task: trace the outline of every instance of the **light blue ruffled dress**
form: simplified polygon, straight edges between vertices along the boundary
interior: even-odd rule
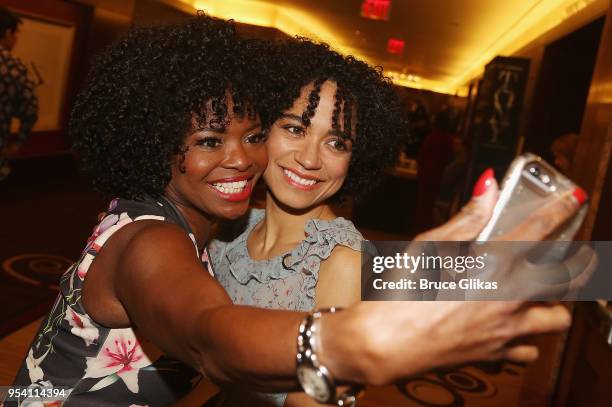
[[[357,251],[362,251],[363,237],[350,220],[340,217],[330,221],[314,219],[308,221],[305,227],[305,238],[291,251],[281,256],[263,260],[255,260],[250,257],[247,247],[247,239],[251,231],[264,218],[265,210],[253,209],[249,211],[246,227],[242,233],[231,242],[213,240],[208,248],[216,278],[226,290],[235,304],[248,305],[266,308],[302,311],[309,311],[314,307],[315,291],[321,262],[329,257],[337,245],[345,246]]]
[[[344,246],[360,252],[364,238],[351,221],[341,217],[329,221],[316,219],[309,220],[305,227],[305,238],[291,251],[281,256],[263,260],[255,260],[250,257],[247,247],[247,239],[253,229],[264,217],[266,211],[259,209],[251,209],[247,216],[246,225],[233,241],[212,240],[208,249],[214,272],[216,278],[226,290],[235,304],[255,306],[264,308],[300,311],[308,311],[314,308],[315,300],[315,288],[317,284],[321,262],[328,258],[336,246]],[[271,401],[270,405],[283,406],[286,394],[258,395]],[[229,394],[222,406],[239,405],[230,401],[233,397]]]

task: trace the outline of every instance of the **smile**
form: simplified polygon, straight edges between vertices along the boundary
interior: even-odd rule
[[[294,186],[303,190],[311,190],[315,188],[320,180],[310,177],[305,177],[283,167],[283,174],[286,181],[290,184]]]
[[[248,183],[247,179],[242,181],[230,182],[226,182],[212,183],[212,187],[221,192],[227,194],[234,194],[242,192]]]
[[[241,178],[243,179],[225,179],[209,183],[212,189],[222,198],[231,201],[240,201],[249,199],[252,191],[252,184],[249,179]]]

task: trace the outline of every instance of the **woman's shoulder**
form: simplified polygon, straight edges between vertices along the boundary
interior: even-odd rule
[[[296,266],[300,265],[310,270],[314,270],[318,271],[320,262],[329,258],[336,247],[341,246],[349,249],[358,253],[362,251],[362,245],[364,238],[351,221],[340,217],[331,220],[315,219],[309,220],[305,226],[305,239],[287,256],[283,257],[283,263],[284,267],[301,268]]]
[[[161,221],[156,227],[170,226],[169,224],[177,225],[187,234],[195,245],[195,240],[189,226],[181,215],[171,202],[163,198],[157,199],[150,197],[146,197],[138,200],[133,200],[118,198],[112,200],[106,210],[105,216],[101,220],[94,229],[92,235],[88,238],[86,252],[92,244],[100,247],[116,232],[117,232],[125,226],[137,221]],[[143,228],[148,229],[140,222],[138,223],[137,227],[127,228],[133,231]]]
[[[337,245],[331,252],[328,258],[323,260],[321,265],[321,269],[328,268],[336,269],[341,268],[351,268],[356,265],[358,268],[361,264],[362,250],[357,250],[348,246],[341,245]]]
[[[332,249],[338,245],[347,247],[357,251],[361,251],[361,247],[364,240],[363,236],[351,221],[342,217],[338,217],[332,220],[314,219],[307,222],[305,229],[306,240],[320,244],[331,246]]]
[[[107,209],[107,215],[124,216],[128,216],[132,219],[150,219],[168,221],[175,223],[180,223],[179,220],[180,215],[170,201],[164,198],[157,198],[146,196],[141,199],[130,199],[116,198],[111,201]]]
[[[351,277],[361,261],[361,254],[364,238],[351,221],[344,218],[339,217],[331,220],[315,219],[309,220],[305,227],[305,238],[298,247],[283,259],[283,266],[290,269],[303,272],[305,276],[303,290],[308,298],[315,299],[315,291],[321,272],[330,267],[339,270],[339,267],[350,272]],[[334,279],[341,277],[339,273],[334,273]]]
[[[363,236],[351,221],[341,216],[331,220],[314,219],[307,224],[306,231],[308,237],[311,241],[315,241],[320,245],[324,246],[323,251],[319,254],[322,258],[322,264],[329,266],[356,264],[360,264],[361,258],[361,254],[364,250],[364,244],[365,240]]]

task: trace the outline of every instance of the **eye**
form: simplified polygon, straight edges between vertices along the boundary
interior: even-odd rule
[[[197,139],[195,143],[196,146],[200,146],[206,149],[214,149],[218,147],[222,144],[222,142],[221,138],[212,136],[208,136]]]
[[[350,141],[347,141],[343,139],[338,138],[330,140],[326,144],[328,145],[333,149],[340,152],[346,152],[350,151],[351,144]]]
[[[283,126],[282,128],[291,134],[296,136],[303,135],[305,132],[305,128],[302,126],[288,124],[288,125]]]
[[[246,143],[251,144],[258,144],[263,143],[267,140],[268,136],[267,132],[266,131],[262,131],[257,133],[246,136],[245,139]]]

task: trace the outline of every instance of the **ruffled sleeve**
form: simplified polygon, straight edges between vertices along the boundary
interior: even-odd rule
[[[311,299],[315,299],[315,289],[318,279],[318,275],[321,262],[329,257],[336,246],[344,246],[356,251],[360,252],[362,248],[363,237],[350,220],[341,217],[330,221],[314,219],[307,222],[305,229],[306,238],[290,253],[284,256],[282,262],[285,269],[289,269],[293,272],[301,272],[305,276],[302,290]]]

